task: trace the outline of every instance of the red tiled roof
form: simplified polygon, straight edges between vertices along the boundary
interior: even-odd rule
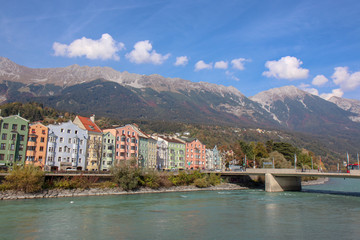
[[[93,132],[97,132],[101,133],[102,132],[100,128],[88,118],[80,116],[77,116],[84,126],[86,130]]]

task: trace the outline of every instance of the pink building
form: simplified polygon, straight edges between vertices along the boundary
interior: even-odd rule
[[[186,164],[185,164],[187,169],[205,169],[206,165],[206,145],[202,144],[198,139],[187,139],[185,140],[186,144],[186,154],[185,158],[186,160]]]
[[[139,144],[140,138],[148,138],[148,136],[140,130],[136,124],[127,124],[127,125],[113,129],[106,129],[102,131],[106,132],[110,132],[114,135],[116,140],[115,143],[115,164],[119,164],[121,161],[128,160],[138,160]]]

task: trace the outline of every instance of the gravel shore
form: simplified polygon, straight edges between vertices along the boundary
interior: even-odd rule
[[[206,188],[198,188],[194,186],[182,186],[166,188],[153,189],[147,188],[143,188],[133,191],[124,191],[120,188],[102,188],[80,189],[65,190],[59,189],[55,189],[45,190],[41,192],[37,193],[28,194],[23,192],[13,191],[8,191],[0,192],[0,200],[7,200],[28,199],[51,198],[69,197],[88,196],[120,195],[140,194],[151,193],[155,193],[178,192],[203,191],[227,190],[231,190],[248,189],[247,187],[243,187],[236,184],[226,183],[215,186],[213,186]]]

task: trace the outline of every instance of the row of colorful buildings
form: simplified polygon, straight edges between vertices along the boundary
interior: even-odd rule
[[[41,122],[32,123],[18,115],[6,117],[0,117],[0,168],[10,168],[15,165],[32,164],[46,171],[108,171],[113,166],[128,160],[134,160],[139,167],[146,168],[164,170],[189,169],[205,169],[210,170],[223,169],[221,155],[216,146],[212,149],[206,149],[205,145],[195,138],[185,138],[174,136],[166,136],[155,134],[151,136],[141,131],[136,124],[128,124],[124,126],[107,129],[100,129],[95,123],[95,116],[88,117],[77,116],[73,121],[45,126]]]

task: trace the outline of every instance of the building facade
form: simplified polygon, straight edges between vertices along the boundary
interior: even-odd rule
[[[220,153],[217,148],[217,146],[216,146],[212,149],[206,149],[206,169],[211,170],[221,170],[222,168],[221,154]]]
[[[1,126],[0,131],[1,135],[0,142],[0,166],[6,169],[15,165],[22,165],[25,163],[27,143],[28,137],[28,131],[29,121],[17,115],[12,115],[14,116],[5,117],[0,120]]]
[[[148,158],[146,163],[145,163],[147,168],[152,169],[156,169],[157,163],[157,140],[151,137],[149,137],[148,142]]]
[[[206,145],[202,144],[198,139],[185,139],[186,145],[186,168],[189,169],[205,169],[206,165]]]
[[[66,170],[86,170],[86,156],[87,148],[88,132],[82,129],[70,121],[56,125],[48,125],[49,130],[48,139],[47,149],[47,153],[45,165],[45,169],[49,171]]]
[[[156,168],[159,170],[163,170],[168,169],[168,142],[163,139],[158,137],[157,140],[157,155]]]
[[[185,169],[185,146],[184,142],[183,142],[178,139],[170,137],[160,136],[162,137],[158,137],[158,141],[159,143],[159,139],[165,142],[165,146],[167,146],[167,159],[165,159],[164,164],[165,167],[162,169],[171,170]],[[158,150],[164,150],[158,148]]]
[[[140,130],[136,124],[128,124],[124,126],[116,128],[116,154],[115,158],[119,163],[122,162],[131,160],[136,161],[136,164],[139,165],[138,159],[139,155],[139,144],[140,138],[148,138],[148,136]]]
[[[105,132],[103,133],[102,156],[101,161],[101,165],[100,167],[101,171],[108,171],[114,166],[115,148],[115,136],[110,132]]]
[[[40,123],[36,123],[29,126],[28,139],[26,155],[25,164],[29,165],[32,164],[32,165],[40,167],[42,169],[44,169],[46,157],[48,138],[48,128],[42,124]]]
[[[102,151],[103,135],[102,131],[95,123],[95,116],[93,115],[89,118],[80,116],[76,116],[73,122],[74,124],[78,125],[81,129],[89,131],[88,132],[87,148],[86,161],[86,170],[91,171],[99,171],[100,169],[101,162],[102,156]]]

